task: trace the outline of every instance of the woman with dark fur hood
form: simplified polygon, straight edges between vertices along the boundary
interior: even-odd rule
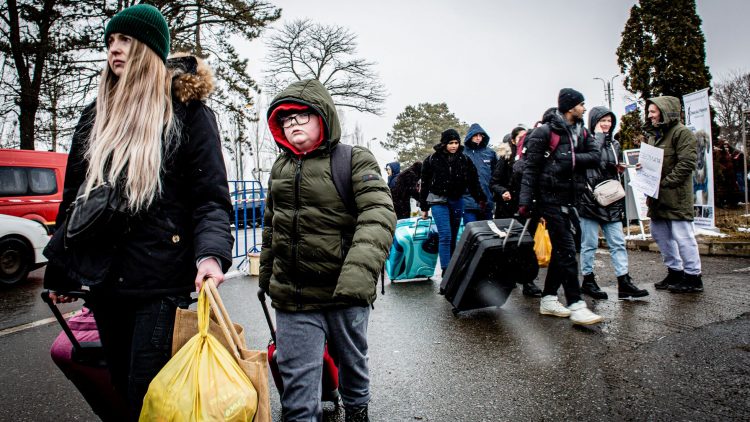
[[[422,171],[422,162],[417,161],[405,170],[401,172],[395,182],[391,192],[395,210],[398,219],[405,219],[411,217],[411,208],[410,199],[412,198],[419,202],[419,183]]]
[[[102,70],[96,102],[85,109],[74,133],[67,165],[63,196],[57,219],[58,229],[44,251],[49,260],[44,283],[51,290],[50,298],[57,302],[71,301],[64,291],[90,287],[86,305],[93,311],[114,389],[129,409],[115,414],[116,419],[137,420],[150,382],[171,357],[171,343],[176,308],[190,305],[190,292],[200,290],[205,279],[212,278],[219,285],[232,262],[231,249],[233,242],[229,227],[231,203],[215,113],[203,102],[213,89],[212,72],[196,58],[186,57],[176,61],[168,60],[170,32],[165,19],[154,6],[140,4],[122,10],[109,21],[103,34],[107,49],[107,62]],[[104,226],[83,235],[83,240],[71,241],[69,226],[80,207],[87,208],[93,195],[109,188],[124,204]]]
[[[479,203],[481,208],[485,208],[487,199],[481,187],[476,168],[470,159],[462,153],[463,147],[460,143],[461,137],[455,129],[447,129],[441,135],[440,143],[434,146],[435,152],[423,160],[422,168],[420,198],[420,207],[423,212],[423,218],[427,219],[431,208],[439,236],[439,253],[441,266],[444,273],[455,247],[458,230],[463,216],[464,208],[462,195],[467,189],[472,197]]]

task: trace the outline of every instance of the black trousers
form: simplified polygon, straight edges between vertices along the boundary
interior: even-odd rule
[[[576,241],[576,233],[580,231],[578,220],[575,209],[568,207],[564,208],[558,205],[542,205],[540,209],[541,215],[544,217],[552,246],[552,255],[550,261],[543,291],[543,295],[557,295],[558,288],[562,285],[568,305],[581,300],[581,293],[578,278],[578,263],[576,257],[577,246]]]
[[[114,293],[92,290],[92,297],[87,303],[94,313],[108,367],[116,391],[125,398],[129,413],[123,420],[138,421],[144,397],[152,380],[171,357],[171,347],[176,307],[187,308],[190,303],[190,295],[153,298],[145,299],[119,296]]]

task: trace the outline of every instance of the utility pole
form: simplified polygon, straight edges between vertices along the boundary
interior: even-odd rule
[[[607,81],[601,78],[597,77],[593,78],[593,79],[602,81],[604,87],[604,91],[605,97],[608,102],[609,109],[612,110],[613,90],[612,86],[614,79],[620,76],[619,74],[613,76]]]

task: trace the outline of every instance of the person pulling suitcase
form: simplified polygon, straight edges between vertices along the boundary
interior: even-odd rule
[[[523,171],[519,201],[519,214],[523,217],[529,217],[535,204],[535,211],[546,220],[552,246],[552,255],[547,274],[540,306],[540,314],[562,317],[569,317],[574,324],[596,324],[604,319],[590,311],[581,296],[576,257],[576,245],[575,236],[578,225],[576,206],[579,194],[585,189],[585,169],[600,166],[600,145],[592,135],[585,129],[582,118],[585,112],[584,97],[579,91],[564,87],[558,95],[558,107],[550,121],[535,129],[524,142],[526,166]],[[564,306],[558,301],[557,291],[562,284],[569,307]]]

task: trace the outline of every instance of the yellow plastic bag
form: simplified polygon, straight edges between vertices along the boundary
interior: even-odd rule
[[[534,238],[534,250],[540,267],[548,267],[551,257],[552,247],[549,234],[546,228],[546,224],[543,220],[539,222]]]
[[[172,358],[157,375],[151,383],[145,397],[139,421],[143,422],[160,421],[178,422],[207,421],[252,421],[258,407],[258,397],[255,388],[228,350],[212,335],[208,333],[209,320],[209,290],[204,282],[204,287],[200,293],[198,303],[198,317],[199,333],[190,339]]]

